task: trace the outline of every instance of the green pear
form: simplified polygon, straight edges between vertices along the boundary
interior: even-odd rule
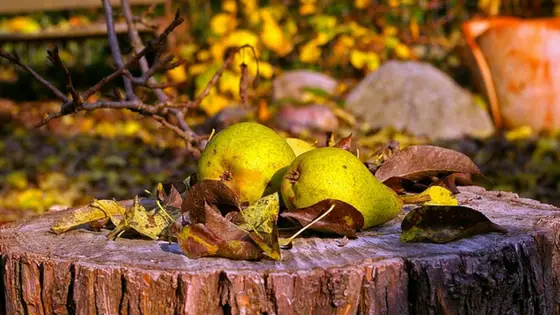
[[[271,129],[261,124],[249,122],[244,122],[231,125],[215,135],[207,144],[201,155],[198,165],[197,174],[200,180],[210,179],[223,181],[227,186],[238,194],[242,202],[253,202],[262,197],[264,193],[272,193],[274,189],[278,190],[285,170],[295,158],[295,154],[283,137]],[[275,177],[276,185],[270,182]]]
[[[354,155],[346,150],[330,147],[325,147],[309,151],[297,157],[290,165],[281,183],[281,193],[285,204],[290,209],[306,208],[326,199],[335,199],[343,201],[351,205],[361,212],[364,217],[364,229],[385,223],[396,217],[401,210],[403,204],[394,192],[375,178],[364,164]]]
[[[312,144],[308,142],[301,139],[295,138],[286,138],[286,141],[290,146],[294,152],[296,156],[296,157],[308,151],[315,149],[316,147]]]

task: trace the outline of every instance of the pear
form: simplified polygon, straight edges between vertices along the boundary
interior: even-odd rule
[[[308,142],[298,138],[286,138],[286,141],[290,146],[294,152],[296,156],[296,157],[308,151],[315,149],[316,147],[312,144]]]
[[[262,197],[266,189],[266,194],[279,190],[281,180],[285,171],[296,156],[283,137],[271,129],[261,124],[249,122],[244,122],[232,125],[217,133],[207,144],[201,155],[197,169],[197,174],[200,180],[210,179],[215,180],[220,180],[239,195],[241,202],[253,202]],[[276,184],[270,183],[274,176]]]
[[[330,147],[324,147],[305,152],[296,158],[289,167],[281,183],[281,192],[285,205],[290,209],[296,209],[309,207],[325,199],[336,199],[348,203],[361,212],[364,217],[364,229],[385,223],[396,217],[401,210],[402,203],[394,191],[376,179],[362,162],[354,155],[346,150]]]

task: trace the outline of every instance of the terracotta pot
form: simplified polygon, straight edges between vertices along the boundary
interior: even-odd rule
[[[528,125],[537,131],[560,131],[560,18],[543,19],[495,18],[471,20],[462,25],[462,30],[474,62],[470,64],[481,79],[491,107],[492,114],[496,127],[510,128]]]

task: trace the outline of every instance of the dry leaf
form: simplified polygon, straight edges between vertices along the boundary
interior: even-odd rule
[[[352,134],[350,134],[350,135],[341,139],[334,144],[334,147],[349,151],[351,151],[352,141]]]
[[[124,207],[115,201],[111,200],[95,200],[87,206],[82,207],[70,212],[57,221],[51,228],[54,233],[59,234],[78,226],[99,220],[108,218],[112,218],[114,224],[118,224],[115,217],[124,215],[125,211]]]
[[[326,211],[333,205],[335,205],[334,210],[322,219],[311,226],[309,229],[319,232],[332,234],[333,233],[338,235],[345,236],[352,238],[357,238],[356,232],[362,229],[364,222],[363,215],[351,205],[339,200],[331,199],[327,199],[317,203],[310,207],[297,209],[281,213],[281,217],[295,219],[303,226],[307,225]]]
[[[187,212],[191,223],[205,223],[205,204],[214,205],[224,214],[233,209],[240,209],[240,203],[239,198],[236,193],[219,180],[204,180],[196,183],[187,193],[182,205],[181,210],[183,213]]]
[[[494,232],[506,233],[507,231],[502,227],[490,221],[485,215],[480,212],[465,206],[421,206],[408,213],[401,224],[402,233],[400,238],[402,242],[421,242],[444,243],[478,234]]]
[[[477,166],[472,162],[470,158],[460,152],[435,146],[422,145],[416,146],[409,146],[397,152],[377,169],[375,175],[377,179],[383,182],[393,177],[406,178],[412,180],[418,180],[425,177],[436,176],[443,174],[457,173],[482,174]]]
[[[196,224],[185,227],[178,236],[178,241],[181,248],[187,257],[193,259],[203,257],[221,257],[238,260],[260,260],[263,256],[261,250],[249,242],[236,240],[228,241],[224,240],[204,224]]]
[[[242,222],[239,223],[239,227],[249,232],[249,235],[254,242],[263,250],[266,255],[275,260],[281,260],[281,253],[278,241],[278,234],[277,225],[278,215],[280,207],[279,202],[279,193],[274,193],[260,199],[241,211],[241,216]]]
[[[129,208],[126,211],[123,218],[112,232],[107,237],[114,240],[127,231],[134,231],[139,234],[154,240],[158,238],[174,220],[163,208],[159,209],[156,209],[150,214],[140,203],[138,196],[136,196],[133,205]]]

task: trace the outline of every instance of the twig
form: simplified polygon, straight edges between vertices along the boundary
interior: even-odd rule
[[[116,33],[113,22],[113,14],[112,7],[109,0],[102,0],[104,9],[107,28],[107,33],[112,55],[113,59],[119,69],[124,67],[124,62],[121,53]],[[127,99],[132,100],[138,99],[134,93],[132,83],[128,78],[124,77],[123,76],[123,80],[126,93]]]
[[[49,82],[27,65],[22,63],[18,55],[15,51],[11,54],[0,48],[0,57],[4,58],[16,65],[20,67],[29,73],[38,81],[51,91],[53,94],[64,102],[68,102],[68,97],[57,88]]]
[[[52,50],[47,50],[48,58],[54,65],[60,68],[64,71],[66,78],[66,82],[67,80],[66,87],[67,91],[71,94],[73,103],[78,106],[82,104],[83,100],[80,94],[76,90],[73,84],[70,72],[69,71],[62,61],[59,54],[58,47],[56,47]]]

